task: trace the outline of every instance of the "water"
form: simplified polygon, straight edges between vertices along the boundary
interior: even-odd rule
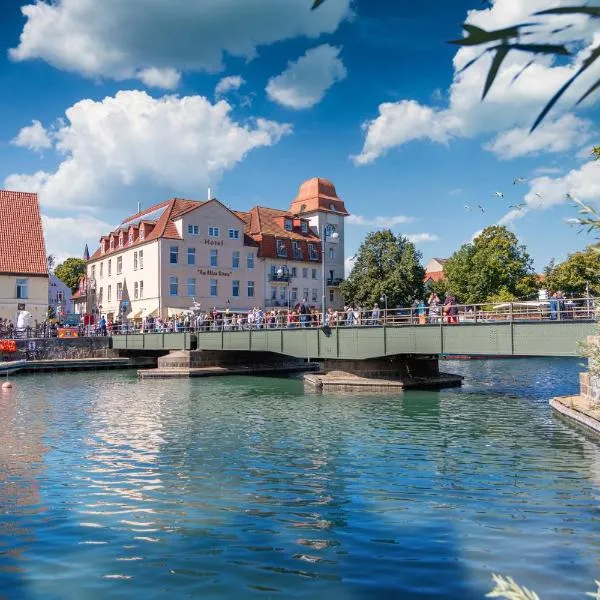
[[[483,598],[491,588],[491,572],[508,574],[539,593],[542,599],[584,598],[600,575],[600,452],[598,443],[550,414],[547,398],[576,391],[578,360],[513,360],[444,363],[444,369],[466,375],[465,387],[441,392],[413,392],[395,396],[305,395],[301,381],[263,378],[230,378],[183,381],[137,381],[133,373],[69,374],[18,377],[16,391],[0,396],[0,598],[24,600],[196,598],[367,599]]]

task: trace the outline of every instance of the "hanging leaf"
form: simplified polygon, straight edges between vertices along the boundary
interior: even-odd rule
[[[498,47],[495,54],[487,76],[482,96],[482,100],[485,99],[499,71],[500,66],[510,51],[510,47],[507,45],[503,45]]]
[[[600,18],[600,7],[584,6],[571,6],[569,7],[559,7],[545,10],[534,13],[536,15],[554,15],[577,14],[582,14],[590,16],[596,18]]]
[[[526,52],[537,54],[552,54],[564,56],[568,56],[571,54],[567,48],[563,45],[541,44],[522,44],[518,43],[516,44],[512,44],[512,48]]]
[[[530,23],[526,23],[499,30],[487,31],[479,27],[466,23],[461,26],[467,32],[467,36],[458,40],[452,40],[447,43],[463,46],[473,46],[502,41],[506,42],[511,39],[518,38],[521,34],[521,28],[533,25]]]
[[[311,10],[315,10],[325,2],[325,0],[314,0]]]

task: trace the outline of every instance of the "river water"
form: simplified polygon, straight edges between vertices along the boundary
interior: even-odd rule
[[[583,598],[600,576],[600,445],[553,415],[548,407],[548,397],[576,392],[579,360],[526,360],[445,362],[443,369],[466,376],[464,388],[435,392],[409,392],[402,395],[321,395],[305,392],[301,380],[266,378],[223,378],[174,381],[138,381],[133,372],[15,376],[16,390],[0,395],[0,598],[23,600],[196,598],[365,599],[483,598],[492,587],[491,573],[509,574],[545,599]]]

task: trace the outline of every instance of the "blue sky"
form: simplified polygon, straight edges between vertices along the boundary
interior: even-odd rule
[[[128,0],[57,0],[52,4],[5,0],[0,6],[0,34],[4,44],[0,61],[0,186],[40,193],[49,250],[61,257],[81,253],[84,243],[94,246],[98,237],[136,209],[138,201],[147,206],[173,195],[204,199],[209,184],[217,197],[235,209],[247,209],[256,204],[287,208],[301,182],[315,175],[333,180],[352,215],[347,227],[347,257],[354,254],[365,234],[383,224],[414,239],[425,258],[447,256],[484,227],[499,222],[508,224],[527,246],[540,271],[551,257],[561,260],[590,241],[564,222],[575,213],[565,197],[567,193],[587,202],[600,201],[600,165],[591,163],[589,148],[598,138],[599,92],[580,110],[572,107],[585,82],[566,97],[539,131],[529,137],[526,131],[548,97],[571,75],[574,65],[599,38],[591,22],[581,18],[570,31],[580,40],[574,60],[555,65],[549,58],[539,62],[512,86],[509,81],[530,58],[517,52],[509,58],[486,103],[479,101],[489,59],[484,59],[460,77],[455,72],[474,55],[445,42],[461,36],[460,24],[465,20],[488,29],[523,21],[532,12],[570,0],[496,0],[490,3],[440,0],[418,3],[405,0],[328,0],[319,11],[310,12],[310,0]],[[561,23],[555,20],[541,25],[549,29]],[[518,212],[508,207],[526,203]],[[517,176],[528,180],[512,185]]]

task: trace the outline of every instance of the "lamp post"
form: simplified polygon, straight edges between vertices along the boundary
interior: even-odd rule
[[[385,325],[387,321],[388,303],[388,299],[386,294],[385,293],[381,295],[380,300],[381,303],[384,303],[385,308],[384,313],[384,325]]]
[[[284,275],[288,275],[287,280],[287,291],[286,298],[288,311],[289,313],[290,307],[290,302],[289,291],[290,283],[289,272],[287,266],[280,266],[278,270],[276,272],[278,279],[283,279]]]
[[[326,248],[328,237],[333,242],[337,242],[339,235],[335,230],[330,230],[328,225],[323,229],[322,252],[322,320],[322,325],[324,325],[327,306],[326,305]]]

